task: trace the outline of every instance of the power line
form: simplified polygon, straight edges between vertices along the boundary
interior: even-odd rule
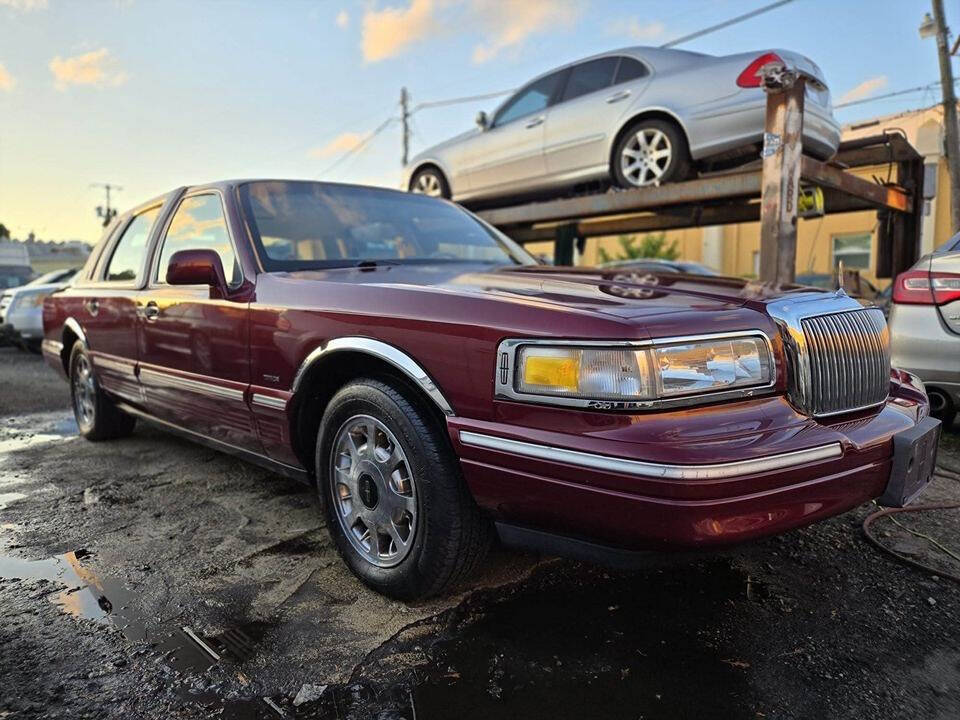
[[[787,4],[795,0],[780,0],[752,11],[735,17],[720,23],[681,37],[660,46],[662,48],[670,48],[675,46],[717,31],[752,18]]]
[[[941,85],[941,81],[936,81],[923,86],[919,86],[861,99],[851,101],[834,105],[832,109],[837,109],[873,102],[912,93],[931,90]],[[960,77],[954,83],[960,82]]]
[[[393,123],[398,121],[399,117],[391,116],[372,131],[360,142],[356,145],[348,150],[317,176],[318,177],[328,174],[350,157],[359,153],[366,148],[373,139]]]
[[[514,88],[505,90],[483,94],[422,103],[417,104],[410,113],[411,115],[423,109],[433,108],[478,101],[494,98],[514,92]]]

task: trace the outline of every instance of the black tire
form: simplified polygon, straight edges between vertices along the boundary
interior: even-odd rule
[[[135,428],[136,418],[117,408],[111,399],[104,393],[96,379],[86,346],[81,340],[73,345],[70,360],[70,378],[71,402],[80,435],[91,441],[101,441],[129,436]]]
[[[41,341],[37,340],[30,340],[25,342],[24,346],[27,351],[34,354],[41,354]]]
[[[492,536],[490,522],[481,512],[466,487],[458,461],[443,430],[436,423],[418,398],[390,384],[375,379],[357,379],[341,388],[328,404],[319,427],[315,463],[318,488],[331,536],[346,564],[357,577],[377,592],[399,600],[416,600],[435,595],[454,585],[470,574],[484,559]],[[356,547],[357,535],[348,540],[341,515],[346,516],[342,500],[335,494],[345,492],[346,484],[335,482],[334,462],[342,462],[345,454],[335,452],[334,444],[353,423],[366,422],[356,418],[372,418],[386,428],[392,436],[379,435],[386,443],[396,442],[405,455],[413,487],[411,503],[415,508],[412,539],[405,555],[394,566],[379,566]],[[378,506],[377,494],[387,492],[380,479],[374,493],[373,507]],[[369,510],[369,492],[365,496],[362,487],[353,501],[361,500]],[[354,443],[357,458],[364,456]],[[347,457],[348,464],[355,462]]]
[[[441,197],[445,199],[450,199],[451,195],[449,184],[443,173],[437,168],[432,166],[428,166],[418,170],[412,177],[408,187],[408,191],[414,193],[426,194]],[[436,188],[440,194],[437,195],[428,189]]]
[[[690,158],[688,145],[683,131],[674,123],[663,119],[642,119],[632,124],[620,135],[611,158],[610,172],[615,184],[622,188],[634,188],[685,180],[692,175],[692,162]],[[624,153],[628,146],[634,144],[639,133],[644,131],[655,136],[657,132],[664,134],[669,145],[670,155],[662,159],[649,156],[637,158],[656,165],[656,170],[652,169],[642,172],[642,176],[648,178],[648,182],[640,183],[641,170],[636,170],[638,176],[628,175],[624,165]],[[667,148],[658,140],[659,146],[656,151]],[[657,170],[663,173],[658,177],[654,177]],[[643,154],[643,149],[638,149],[634,151]]]
[[[940,420],[944,429],[950,430],[957,416],[957,409],[952,399],[949,395],[938,388],[928,388],[928,395],[931,405],[931,415]]]

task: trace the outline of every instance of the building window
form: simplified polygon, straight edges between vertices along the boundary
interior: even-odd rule
[[[833,269],[837,269],[841,259],[845,269],[870,269],[872,237],[871,233],[857,233],[859,234],[838,235],[832,236]]]

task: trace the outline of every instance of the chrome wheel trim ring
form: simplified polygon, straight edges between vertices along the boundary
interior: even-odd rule
[[[433,171],[425,171],[418,175],[413,187],[413,192],[417,194],[422,194],[433,197],[440,197],[442,193],[440,179]]]
[[[622,174],[632,186],[639,187],[658,185],[672,161],[673,148],[669,138],[663,131],[657,128],[642,128],[632,135],[621,151],[620,161]]]
[[[96,387],[89,359],[85,354],[80,354],[76,362],[72,379],[73,401],[74,410],[78,424],[84,427],[90,427],[95,422],[95,407]]]
[[[344,422],[336,433],[332,446],[329,475],[332,506],[342,531],[352,547],[364,560],[377,567],[386,568],[396,566],[405,559],[412,549],[417,529],[417,505],[416,486],[410,464],[403,449],[393,433],[380,420],[368,415],[355,415]]]

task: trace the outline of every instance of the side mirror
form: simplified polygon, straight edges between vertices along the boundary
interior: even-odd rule
[[[215,251],[208,249],[193,249],[175,252],[170,259],[166,273],[166,282],[171,285],[207,285],[221,293],[225,292],[227,286],[220,256]]]
[[[488,116],[486,112],[481,110],[477,114],[475,120],[476,124],[481,130],[485,130],[489,128],[489,120]]]

